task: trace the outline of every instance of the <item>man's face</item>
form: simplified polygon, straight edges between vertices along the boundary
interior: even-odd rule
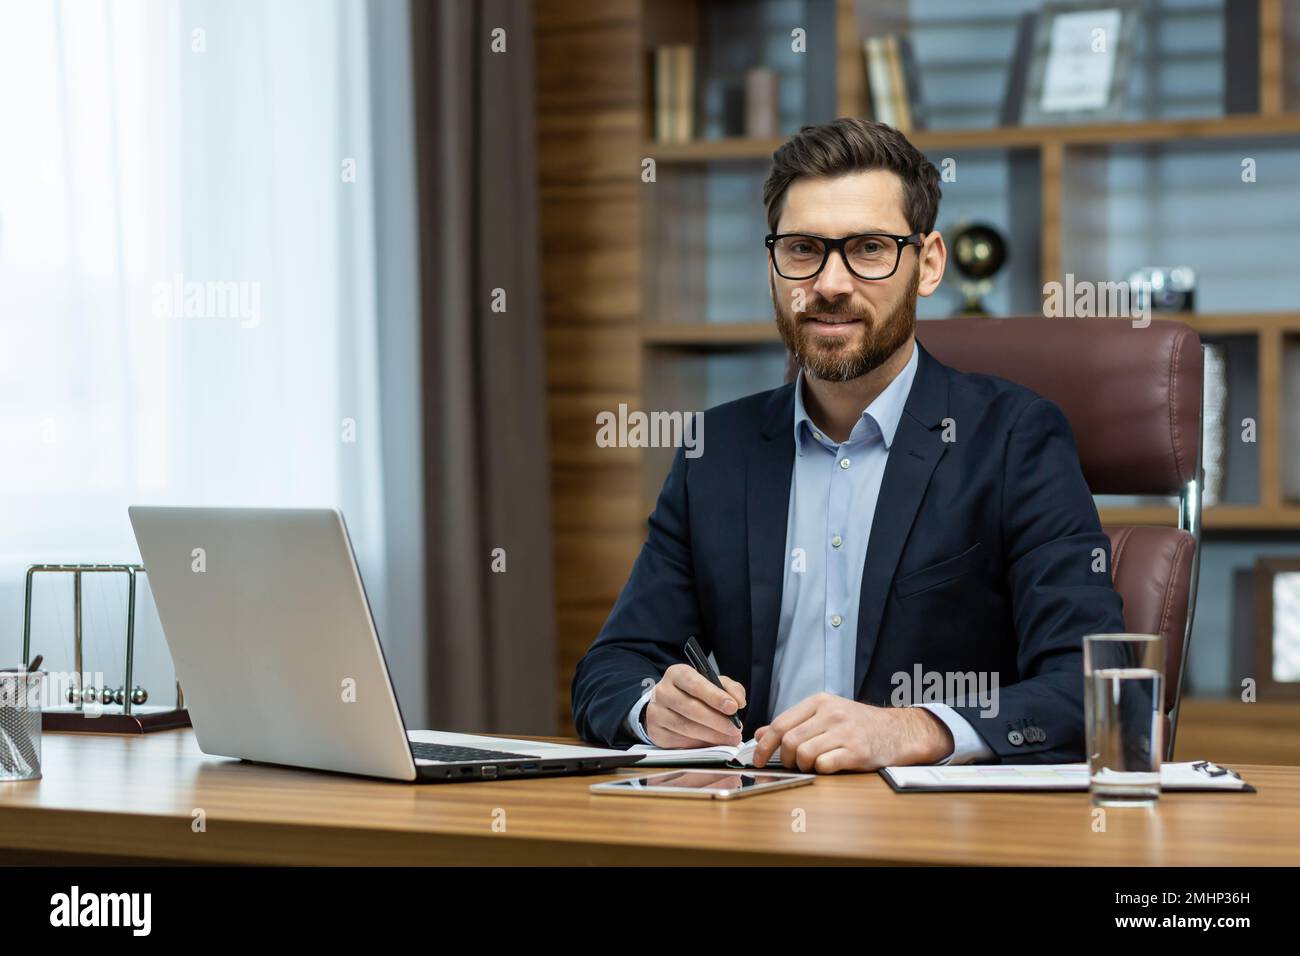
[[[917,298],[922,279],[921,248],[907,246],[894,274],[885,280],[863,280],[849,272],[839,251],[832,251],[822,271],[808,280],[790,280],[777,275],[769,260],[769,274],[778,327],[785,344],[808,375],[828,381],[849,381],[874,370],[906,343],[914,331]],[[875,170],[828,178],[800,178],[788,187],[777,233],[804,233],[830,238],[876,232],[903,236],[912,233],[903,211],[901,179],[891,171]],[[931,281],[927,267],[925,295],[938,285],[937,276]]]

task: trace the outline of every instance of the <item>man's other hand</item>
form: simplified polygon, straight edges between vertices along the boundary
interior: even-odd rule
[[[872,771],[882,767],[934,763],[953,753],[954,744],[951,733],[940,719],[924,708],[884,708],[867,705],[825,692],[809,697],[786,710],[769,725],[756,730],[755,767],[762,767],[779,750],[781,763],[787,768],[807,772]]]

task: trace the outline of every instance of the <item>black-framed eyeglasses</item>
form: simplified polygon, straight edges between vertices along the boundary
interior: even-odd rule
[[[907,236],[878,233],[851,235],[835,239],[809,234],[792,233],[767,235],[765,241],[778,275],[788,280],[806,280],[818,275],[825,265],[832,250],[838,250],[849,272],[860,279],[877,280],[889,278],[897,271],[904,248],[909,245],[921,246],[925,233],[918,232]]]

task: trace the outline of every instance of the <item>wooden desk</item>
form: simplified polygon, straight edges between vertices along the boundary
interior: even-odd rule
[[[1110,810],[1105,834],[1094,832],[1087,794],[894,794],[876,774],[823,777],[810,786],[730,803],[594,796],[586,788],[600,776],[418,786],[254,765],[200,754],[191,729],[135,737],[46,734],[43,780],[0,784],[0,862],[150,861],[265,864],[696,864],[708,863],[901,864],[1300,865],[1300,768],[1250,765],[1237,768],[1260,791],[1255,794],[1166,794],[1153,810]],[[206,833],[191,829],[196,807],[205,811]],[[794,829],[796,810],[804,811],[805,832]]]

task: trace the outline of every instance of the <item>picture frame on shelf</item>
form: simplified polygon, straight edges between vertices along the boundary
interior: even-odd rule
[[[1300,700],[1300,557],[1258,557],[1254,569],[1254,615],[1256,635],[1257,700]]]
[[[1046,4],[1034,19],[1034,34],[1020,118],[1021,125],[1068,125],[1121,120],[1129,72],[1134,57],[1139,9],[1134,3],[1119,2],[1107,4]]]

